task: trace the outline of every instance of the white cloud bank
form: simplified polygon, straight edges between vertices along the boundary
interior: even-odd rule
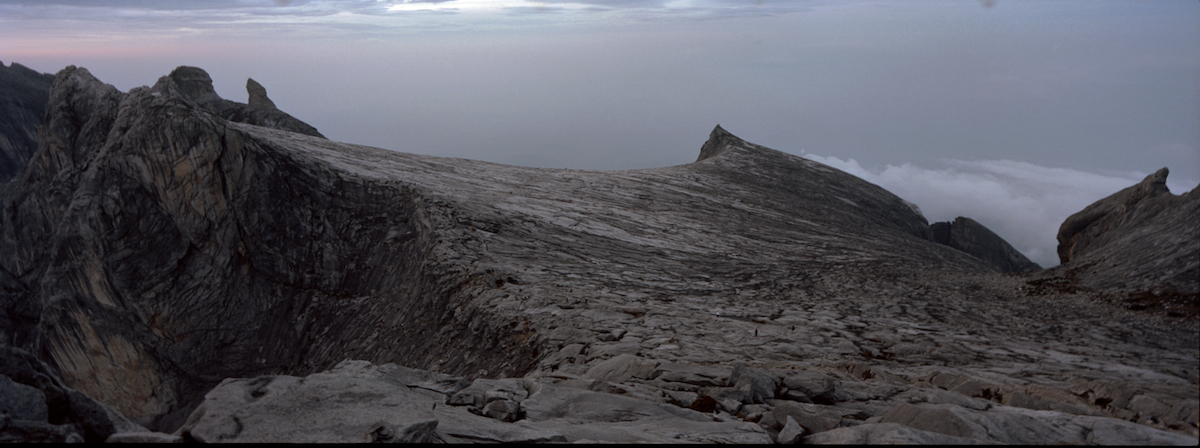
[[[959,216],[972,218],[995,232],[1032,260],[1046,268],[1058,265],[1056,236],[1060,225],[1068,217],[1096,201],[1141,181],[1149,173],[1133,172],[1095,173],[1065,168],[1054,168],[1010,160],[988,160],[974,161],[944,159],[945,168],[933,169],[907,163],[871,169],[862,167],[856,160],[803,154],[807,158],[841,170],[878,185],[919,206],[930,222],[949,221]],[[1185,193],[1195,187],[1195,180],[1173,179],[1169,176],[1169,187],[1174,194]]]

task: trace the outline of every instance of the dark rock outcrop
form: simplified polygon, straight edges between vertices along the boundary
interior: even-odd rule
[[[24,167],[37,148],[37,130],[43,119],[54,75],[39,73],[14,62],[6,67],[0,61],[0,183],[9,182]]]
[[[247,85],[246,87],[249,95],[248,104],[249,108],[270,109],[277,109],[276,105],[268,98],[266,90],[263,86],[251,78],[247,80]]]
[[[1073,291],[1081,288],[1106,293],[1118,297],[1131,309],[1150,309],[1178,316],[1196,316],[1200,311],[1200,227],[1196,224],[1200,215],[1200,187],[1181,195],[1171,194],[1166,186],[1167,168],[1163,168],[1138,183],[1094,203],[1065,220],[1058,233],[1058,252],[1062,265],[1037,280],[1039,286],[1055,290]]]
[[[36,354],[70,386],[159,431],[184,426],[192,438],[252,437],[243,414],[300,379],[356,359],[426,370],[397,393],[436,391],[429,413],[454,403],[454,413],[487,419],[492,436],[463,431],[461,439],[537,440],[527,422],[554,440],[602,440],[635,429],[661,440],[661,418],[699,430],[672,430],[712,442],[797,432],[788,419],[809,430],[880,424],[858,438],[895,434],[912,440],[945,440],[881,418],[901,403],[926,403],[980,425],[1011,421],[993,405],[1043,411],[1017,414],[1112,429],[1124,418],[1140,431],[1189,433],[1196,411],[1197,325],[1188,321],[1143,321],[1075,296],[1028,296],[1017,277],[999,275],[980,258],[928,240],[929,225],[916,209],[880,187],[818,163],[743,141],[716,127],[696,163],[657,169],[606,172],[525,168],[396,152],[328,141],[270,121],[239,121],[234,106],[216,96],[202,71],[181,68],[152,86],[121,92],[70,66],[56,76],[39,150],[0,201],[0,275],[6,338]],[[453,419],[437,422],[348,422],[352,435],[390,440],[403,433],[424,440],[453,426]],[[226,414],[203,402],[207,394],[237,398]],[[721,432],[751,422],[765,430]],[[976,440],[988,432],[970,431],[954,437]]]
[[[97,443],[106,441],[109,436],[120,431],[127,432],[145,430],[130,422],[117,412],[79,392],[66,387],[46,365],[24,350],[0,344],[0,421],[0,443],[23,442],[88,442]]]
[[[981,224],[969,218],[959,217],[952,222],[938,222],[930,225],[930,237],[931,241],[949,246],[967,253],[980,259],[1000,272],[1008,273],[1015,272],[1026,272],[1040,270],[1040,266],[1031,261],[996,234]]]

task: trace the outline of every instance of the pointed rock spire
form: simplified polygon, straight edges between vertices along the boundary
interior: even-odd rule
[[[266,88],[251,78],[248,78],[246,87],[249,95],[248,104],[250,108],[271,109],[277,109],[276,105],[268,98]]]

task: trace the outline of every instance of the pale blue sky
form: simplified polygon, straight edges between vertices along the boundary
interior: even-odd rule
[[[222,97],[246,102],[245,78],[262,82],[276,104],[336,140],[416,153],[470,158],[527,166],[618,170],[690,163],[716,123],[749,141],[821,160],[873,181],[920,206],[932,222],[968,215],[991,228],[1043,266],[1058,264],[1054,252],[1056,227],[1068,215],[1166,165],[1172,170],[1169,186],[1177,194],[1195,187],[1200,173],[1200,1],[1009,1],[905,1],[655,0],[527,1],[523,0],[353,1],[20,1],[0,0],[0,60],[52,73],[72,63],[123,90],[151,83],[180,64],[206,68]]]

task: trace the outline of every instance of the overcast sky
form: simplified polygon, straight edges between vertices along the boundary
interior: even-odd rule
[[[177,1],[0,0],[0,59],[52,74],[67,65],[81,66],[122,90],[152,84],[179,64],[207,69],[221,97],[246,102],[245,78],[259,80],[278,107],[311,124],[331,139],[414,153],[470,158],[526,166],[589,169],[649,168],[690,163],[716,123],[751,142],[812,158],[869,180],[920,206],[932,223],[964,215],[982,222],[1043,267],[1057,265],[1055,233],[1065,217],[1165,166],[1171,169],[1168,185],[1176,195],[1196,187],[1200,173],[1200,1],[1013,1],[549,0],[434,0],[386,1],[255,0]]]

